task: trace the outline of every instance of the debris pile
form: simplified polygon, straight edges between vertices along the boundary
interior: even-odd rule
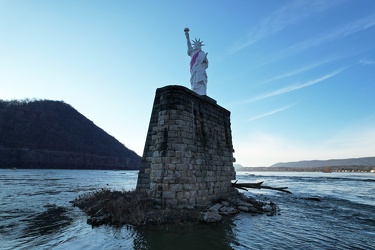
[[[278,207],[272,202],[257,201],[256,199],[247,197],[242,193],[238,193],[237,195],[224,200],[220,200],[206,206],[199,206],[183,208],[175,207],[176,208],[162,207],[156,203],[145,192],[135,191],[113,191],[106,189],[101,189],[100,191],[89,193],[79,197],[71,202],[74,205],[85,211],[88,216],[87,223],[94,226],[104,225],[103,224],[119,226],[124,225],[142,225],[179,224],[183,223],[187,224],[202,223],[202,222],[209,223],[219,222],[223,216],[232,216],[240,213],[261,214],[274,215],[278,213]]]

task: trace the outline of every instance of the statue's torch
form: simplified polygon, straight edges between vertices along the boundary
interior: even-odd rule
[[[188,27],[187,26],[184,30],[186,38],[189,40],[189,31],[190,31]]]

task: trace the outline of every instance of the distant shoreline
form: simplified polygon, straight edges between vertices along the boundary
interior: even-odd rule
[[[335,172],[359,172],[370,173],[371,171],[375,171],[375,166],[332,166],[328,167],[307,167],[303,168],[297,167],[247,167],[237,168],[236,171],[239,172],[322,172],[326,173]]]

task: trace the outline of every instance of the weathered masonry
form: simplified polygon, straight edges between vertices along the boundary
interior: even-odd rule
[[[182,86],[168,86],[157,89],[154,102],[137,183],[137,190],[147,191],[153,199],[163,205],[171,207],[188,207],[200,204],[206,204],[218,198],[224,198],[232,195],[237,192],[231,185],[231,180],[235,179],[234,161],[230,119],[230,112],[216,104],[216,101],[206,96],[201,96]]]

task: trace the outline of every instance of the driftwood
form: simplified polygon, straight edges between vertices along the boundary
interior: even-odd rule
[[[290,193],[291,195],[291,192],[285,189],[289,188],[287,187],[277,187],[263,186],[263,180],[262,182],[254,183],[237,183],[237,179],[233,184],[232,182],[232,186],[238,189],[239,189],[243,190],[248,191],[247,188],[264,189],[268,189],[275,190],[283,192]]]

